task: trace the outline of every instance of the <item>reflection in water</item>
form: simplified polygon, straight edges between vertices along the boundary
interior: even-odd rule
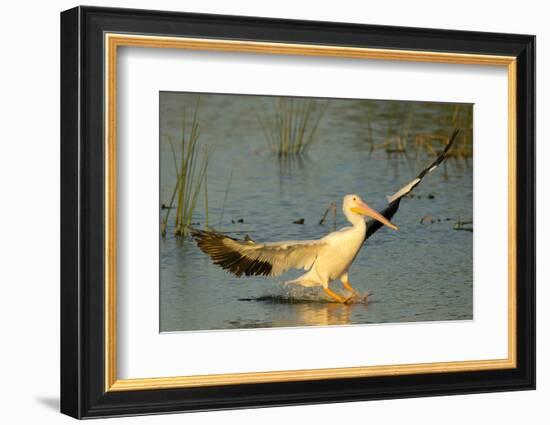
[[[245,303],[261,303],[273,310],[273,315],[269,327],[286,327],[299,325],[302,326],[313,326],[342,325],[351,324],[351,313],[353,309],[366,309],[368,304],[366,296],[358,296],[357,301],[351,304],[342,304],[325,299],[319,291],[308,288],[309,294],[300,293],[301,291],[283,295],[279,294],[275,295],[271,294],[262,296],[255,298],[242,298],[238,300]],[[250,323],[235,321],[230,321],[231,327],[239,328],[262,327],[266,326],[266,323]]]
[[[305,303],[294,305],[292,311],[286,311],[274,315],[273,326],[280,327],[297,326],[294,324],[298,323],[302,326],[316,325],[318,326],[351,324],[351,316],[350,312],[351,308],[357,308],[360,306],[343,305],[330,302],[331,303]],[[366,308],[364,305],[359,307]]]
[[[296,326],[296,322],[303,326],[311,326],[344,325],[352,323],[351,316],[352,309],[366,309],[368,305],[368,293],[362,294],[355,294],[351,304],[341,304],[328,299],[319,288],[305,288],[298,285],[285,285],[283,292],[269,294],[261,296],[255,299],[249,299],[250,302],[260,302],[265,303],[275,308],[272,326],[277,327],[281,327]]]
[[[279,166],[279,174],[281,181],[282,185],[284,178],[288,177],[292,174],[293,170],[304,170],[305,166],[311,163],[307,153],[302,155],[296,155],[276,156]]]
[[[160,327],[162,331],[179,331],[261,327],[404,322],[472,319],[473,304],[472,233],[453,230],[454,222],[472,220],[472,168],[467,157],[450,158],[415,190],[414,195],[403,200],[394,221],[400,228],[399,232],[378,231],[359,253],[351,268],[352,285],[361,293],[372,292],[376,298],[367,305],[355,304],[347,306],[317,301],[285,303],[259,299],[266,295],[278,294],[279,286],[275,279],[255,278],[237,278],[214,266],[190,239],[168,237],[160,242]],[[298,240],[320,238],[332,230],[332,212],[322,226],[318,222],[330,203],[337,203],[337,228],[348,225],[341,214],[341,199],[347,193],[359,193],[372,207],[379,208],[386,204],[385,196],[393,193],[434,158],[425,150],[402,153],[370,148],[384,143],[390,134],[403,138],[412,104],[380,101],[332,100],[325,113],[307,155],[280,159],[270,151],[257,119],[251,111],[251,98],[246,96],[201,95],[201,142],[214,149],[208,170],[209,222],[232,236],[241,238],[248,235],[257,241]],[[413,134],[452,133],[454,105],[427,103],[414,103],[408,142],[411,147],[414,143]],[[184,104],[194,104],[194,95],[163,93],[161,97],[161,133],[177,141],[181,130],[181,111]],[[176,178],[169,144],[161,142],[161,174],[160,203],[168,202]],[[193,222],[204,224],[204,205],[202,195],[198,200]],[[289,280],[304,272],[289,273],[277,280]],[[433,217],[428,223],[420,220],[425,216]]]

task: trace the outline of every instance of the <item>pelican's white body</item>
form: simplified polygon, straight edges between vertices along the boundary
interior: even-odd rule
[[[238,276],[277,276],[291,269],[302,269],[307,271],[304,275],[286,283],[294,283],[306,286],[321,286],[329,296],[341,303],[346,303],[351,298],[345,298],[332,291],[329,287],[330,282],[340,278],[345,289],[356,293],[348,280],[348,269],[355,259],[364,242],[367,229],[364,217],[366,215],[396,230],[398,228],[386,218],[363,202],[358,195],[345,195],[343,205],[343,212],[352,226],[331,233],[320,239],[312,240],[257,243],[249,240],[238,240],[216,232],[194,230],[194,235],[200,249],[211,257],[214,263]]]
[[[343,281],[347,281],[347,277],[348,269],[355,259],[362,246],[365,239],[366,229],[366,224],[364,218],[360,215],[351,211],[346,201],[346,197],[343,204],[343,211],[347,218],[353,226],[351,227],[346,227],[331,233],[319,240],[321,246],[317,254],[317,257],[310,270],[298,278],[288,282],[298,284],[305,286],[320,286],[327,288],[330,282],[339,279]],[[347,195],[352,199],[354,197]]]

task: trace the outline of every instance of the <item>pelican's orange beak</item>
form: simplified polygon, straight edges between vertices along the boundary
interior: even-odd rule
[[[356,206],[352,207],[351,211],[355,213],[368,216],[393,229],[398,231],[398,227],[396,226],[383,216],[375,210],[370,207],[365,203],[360,201],[356,201]]]

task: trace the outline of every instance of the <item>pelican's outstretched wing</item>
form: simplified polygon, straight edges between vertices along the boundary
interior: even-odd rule
[[[445,158],[451,146],[459,133],[459,129],[455,129],[449,141],[439,156],[414,179],[408,183],[393,195],[388,198],[389,205],[379,213],[389,220],[390,220],[397,211],[398,210],[401,199],[412,191],[422,180],[425,176],[435,170]],[[367,223],[367,229],[365,237],[365,240],[383,226],[383,224],[376,220],[372,220]]]
[[[229,271],[239,277],[243,275],[249,276],[254,275],[277,276],[291,269],[302,269],[309,270],[315,261],[319,252],[326,244],[321,240],[299,241],[288,241],[269,243],[258,243],[248,240],[238,240],[217,232],[209,231],[204,231],[193,229],[192,234],[201,250],[212,258],[213,263]]]

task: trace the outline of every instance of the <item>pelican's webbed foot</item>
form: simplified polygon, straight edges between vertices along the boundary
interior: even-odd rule
[[[327,287],[322,289],[324,289],[325,293],[338,302],[344,304],[348,304],[355,294],[353,294],[349,297],[345,298],[342,296],[333,291],[329,288]]]
[[[356,293],[354,290],[353,292],[350,296],[345,299],[344,304],[348,304],[347,305],[351,304],[356,294]]]

